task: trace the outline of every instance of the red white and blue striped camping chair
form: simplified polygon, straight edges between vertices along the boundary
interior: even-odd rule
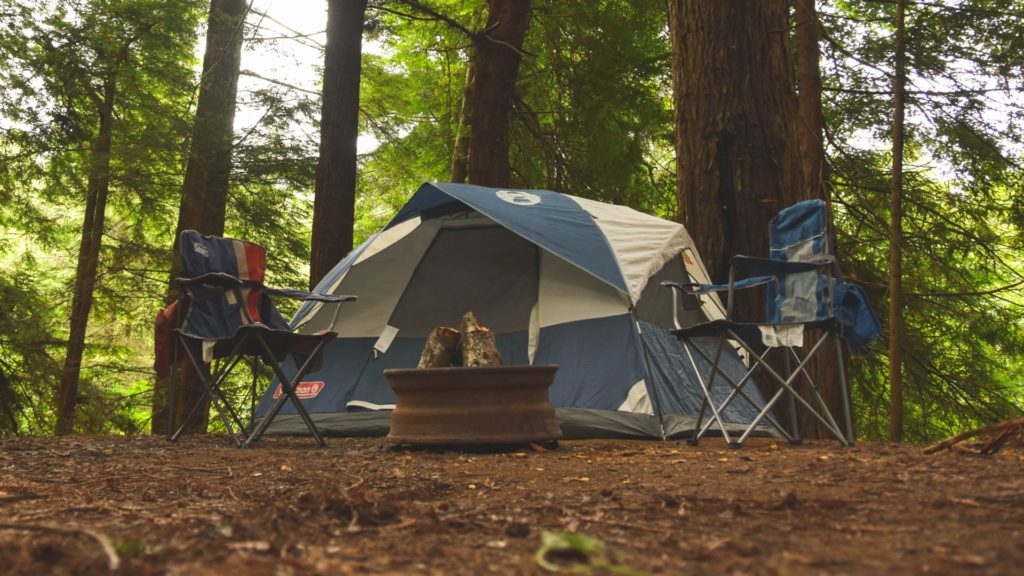
[[[290,400],[320,446],[325,445],[322,437],[296,394],[296,388],[304,375],[314,368],[325,345],[338,335],[333,331],[342,302],[357,300],[355,296],[319,294],[296,290],[270,288],[263,284],[266,267],[266,252],[262,246],[242,240],[203,235],[187,229],[180,236],[182,275],[177,281],[182,289],[182,299],[177,303],[174,327],[175,342],[172,365],[176,365],[178,350],[182,350],[199,375],[204,387],[203,397],[191,410],[183,423],[168,439],[175,442],[187,430],[209,398],[227,431],[237,446],[247,446],[258,439],[286,402]],[[256,358],[271,368],[283,392],[272,407],[254,428],[244,425],[220,386],[243,357]],[[271,295],[337,305],[330,326],[325,330],[312,334],[294,333],[273,304]],[[281,364],[290,354],[295,360],[296,370],[288,375]],[[223,359],[218,370],[212,373],[206,367],[215,359]],[[175,379],[171,377],[170,406],[174,406]],[[252,428],[246,437],[245,430]]]

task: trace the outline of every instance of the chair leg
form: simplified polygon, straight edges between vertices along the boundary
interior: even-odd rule
[[[327,341],[321,340],[307,357],[304,363],[297,370],[291,379],[287,377],[274,356],[272,350],[262,337],[256,336],[264,351],[266,360],[273,370],[281,385],[282,393],[243,443],[243,447],[248,447],[260,438],[283,406],[285,401],[291,401],[296,410],[320,447],[324,447],[326,443],[296,394],[296,387],[301,381],[317,356],[322,350]]]
[[[188,346],[185,346],[186,355],[196,371],[205,389],[199,401],[192,408],[181,425],[167,440],[174,442],[180,438],[196,418],[206,398],[209,397],[214,406],[216,412],[227,432],[236,446],[241,447],[243,443],[241,436],[242,428],[239,418],[220,388],[226,378],[238,362],[240,357],[234,353],[232,362],[217,374],[216,378],[204,372],[201,367],[203,365]],[[245,341],[244,337],[236,347],[235,351],[240,350]],[[239,431],[233,426],[227,415],[230,415]],[[172,386],[176,383],[172,382]]]
[[[790,428],[792,435],[790,442],[792,444],[798,444],[802,443],[803,437],[803,427],[799,421],[797,405],[793,395],[789,395],[788,400],[787,410],[789,414],[790,424]],[[787,375],[792,373],[791,359],[789,354],[784,354],[784,364]]]
[[[738,397],[747,402],[752,408],[757,409],[757,404],[743,389],[752,379],[758,367],[764,362],[771,349],[766,349],[762,355],[754,355],[752,351],[746,350],[751,358],[751,364],[742,378],[737,382],[718,366],[717,372],[730,386],[732,390],[727,397],[718,407],[719,413],[724,414],[725,409]],[[786,428],[779,423],[772,414],[768,412],[763,419],[790,443],[796,443],[797,441]],[[705,422],[698,437],[703,436],[714,422],[710,420]],[[706,362],[712,360],[698,348],[697,349]]]
[[[810,351],[801,358],[797,356],[799,363],[785,379],[765,363],[764,367],[782,388],[781,389],[789,393],[791,397],[807,410],[808,415],[814,418],[833,434],[844,446],[847,442],[827,407],[816,386],[806,373],[806,366],[810,359],[814,357],[829,335],[824,335],[815,342]],[[796,391],[793,384],[801,375],[811,383],[809,387],[814,400],[818,403],[819,407],[815,408]]]
[[[817,353],[826,339],[827,335],[819,339],[808,353],[801,359],[799,363],[786,378],[781,375],[766,362],[760,362],[761,367],[781,387],[766,405],[764,410],[747,429],[740,438],[739,442],[742,443],[749,435],[771,407],[779,398],[782,393],[787,393],[808,411],[809,415],[813,417],[829,430],[833,435],[845,445],[846,441],[827,408],[816,387],[810,386],[814,397],[819,404],[820,408],[815,408],[797,392],[793,385],[795,380],[804,373],[807,362]],[[753,350],[744,342],[733,334],[733,336],[749,353],[754,354]],[[824,411],[825,417],[820,413]]]
[[[704,395],[701,412],[690,441],[693,446],[697,444],[706,427],[702,429],[699,422],[703,417],[705,404],[710,410],[713,418],[718,424],[724,438],[728,445],[732,445],[731,438],[712,397],[711,392],[717,371],[717,367],[721,354],[723,339],[719,338],[713,362],[709,366],[708,381],[702,376],[687,342],[683,344],[688,356]]]
[[[846,372],[843,341],[842,337],[837,333],[833,333],[833,337],[837,356],[837,364],[839,371],[839,375],[840,393],[842,397],[842,406],[847,445],[852,447],[855,441],[853,429],[852,416],[852,411],[850,405],[850,393],[846,376]]]

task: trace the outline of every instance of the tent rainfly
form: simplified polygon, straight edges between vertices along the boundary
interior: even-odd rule
[[[317,293],[358,294],[359,301],[346,305],[337,327],[338,338],[326,347],[321,369],[308,375],[297,392],[319,428],[330,435],[382,435],[388,432],[394,396],[382,372],[387,368],[415,368],[429,332],[438,325],[456,325],[465,311],[473,311],[482,324],[493,330],[506,365],[557,364],[559,368],[549,394],[566,437],[674,437],[691,431],[703,399],[698,378],[677,341],[668,332],[673,323],[671,291],[659,285],[662,280],[708,282],[709,277],[684,226],[623,207],[544,190],[510,190],[449,183],[429,183],[422,185],[389,224],[347,255],[316,287]],[[314,332],[329,325],[331,310],[305,304],[291,322],[303,332]],[[685,324],[723,317],[722,305],[714,294],[682,315]],[[305,432],[301,420],[286,406],[267,432],[282,434]],[[727,422],[750,422],[756,408],[738,399],[724,413]],[[255,413],[260,417],[280,392],[275,382],[265,393]],[[736,377],[746,371],[741,359],[732,352],[724,367]]]

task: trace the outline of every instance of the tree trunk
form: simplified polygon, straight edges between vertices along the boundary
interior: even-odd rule
[[[470,146],[468,162],[468,183],[498,187],[511,186],[511,166],[509,158],[509,126],[524,37],[530,21],[531,0],[489,0],[489,10],[485,31],[475,39],[476,60]]]
[[[692,235],[714,279],[726,279],[730,256],[737,254],[768,256],[768,223],[778,210],[804,197],[797,134],[797,107],[788,40],[787,0],[752,0],[725,2],[697,0],[672,0],[669,5],[673,56],[673,79],[676,116],[677,168],[680,217]],[[763,320],[760,303],[745,295],[734,308],[742,319]]]
[[[55,434],[66,435],[73,432],[75,411],[77,403],[80,373],[89,315],[92,303],[105,220],[105,208],[109,191],[111,141],[112,137],[114,99],[116,91],[116,81],[109,77],[104,84],[102,99],[99,106],[99,132],[92,146],[89,172],[87,182],[87,201],[80,243],[73,295],[66,357],[61,373],[57,397]]]
[[[471,138],[471,121],[473,110],[475,74],[476,68],[476,52],[471,52],[467,66],[465,84],[457,134],[452,157],[452,164],[449,182],[462,183],[466,181],[468,174],[468,162]]]
[[[904,409],[902,369],[904,330],[902,278],[903,212],[903,164],[905,97],[905,0],[897,0],[896,44],[895,49],[893,139],[892,166],[890,249],[890,318],[889,360],[890,382],[890,441],[902,442]]]
[[[806,197],[825,200],[830,223],[832,216],[828,167],[825,156],[823,138],[822,86],[820,72],[820,25],[814,0],[795,0],[796,73],[800,122],[798,126],[803,182]],[[819,387],[823,398],[830,412],[834,415],[844,414],[844,406],[852,405],[848,388],[845,399],[839,383],[841,366],[831,354],[818,354],[809,365],[810,374]],[[828,436],[828,432],[813,420],[807,433],[809,437],[822,438]],[[829,225],[829,245],[835,248],[835,237]],[[814,333],[813,338],[819,337],[820,333]],[[849,363],[843,361],[842,368]],[[846,350],[837,352],[845,355]]]
[[[800,121],[799,125],[800,145],[803,181],[807,198],[819,198],[831,203],[827,185],[829,175],[822,141],[824,122],[822,108],[822,87],[820,71],[820,25],[815,4],[816,0],[795,0],[795,19],[796,57],[797,64],[796,73]]]
[[[366,0],[328,0],[327,35],[325,58],[319,161],[316,176],[310,275],[311,289],[352,249],[357,169],[357,148],[362,31],[366,6]]]
[[[212,0],[210,8],[206,49],[187,166],[183,184],[171,266],[171,285],[168,292],[168,303],[176,299],[178,288],[173,281],[181,272],[178,239],[182,230],[193,229],[207,235],[223,235],[233,144],[233,128],[246,4],[246,0]],[[163,433],[179,424],[183,421],[188,411],[202,396],[202,388],[197,375],[183,361],[178,388],[182,393],[176,397],[173,417],[169,419],[167,403],[169,380],[158,380],[155,387],[151,431],[155,433]],[[205,430],[207,418],[196,419],[194,430]]]

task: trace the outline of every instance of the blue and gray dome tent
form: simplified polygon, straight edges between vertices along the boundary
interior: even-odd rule
[[[677,340],[668,333],[673,321],[671,293],[659,285],[664,280],[707,283],[710,279],[684,226],[626,208],[544,190],[508,190],[449,183],[423,184],[388,225],[346,256],[317,286],[316,293],[358,294],[358,301],[346,306],[337,325],[338,338],[326,347],[322,370],[309,374],[298,393],[322,432],[336,435],[374,435],[387,433],[394,396],[383,375],[383,369],[416,367],[429,332],[438,325],[457,325],[465,311],[473,311],[481,323],[496,333],[498,347],[506,364],[556,364],[560,366],[549,394],[566,437],[670,437],[690,432],[703,397],[696,377]],[[330,311],[315,304],[302,307],[291,322],[303,332],[316,332],[330,323]],[[698,308],[685,312],[684,324],[723,317],[722,305],[713,294]],[[297,416],[284,412],[276,418],[268,433],[301,433],[304,429]],[[751,405],[737,401],[726,412],[727,421],[748,422],[757,413]],[[277,384],[267,390],[256,412],[259,417],[271,403]],[[737,356],[725,368],[742,376],[745,367]]]

